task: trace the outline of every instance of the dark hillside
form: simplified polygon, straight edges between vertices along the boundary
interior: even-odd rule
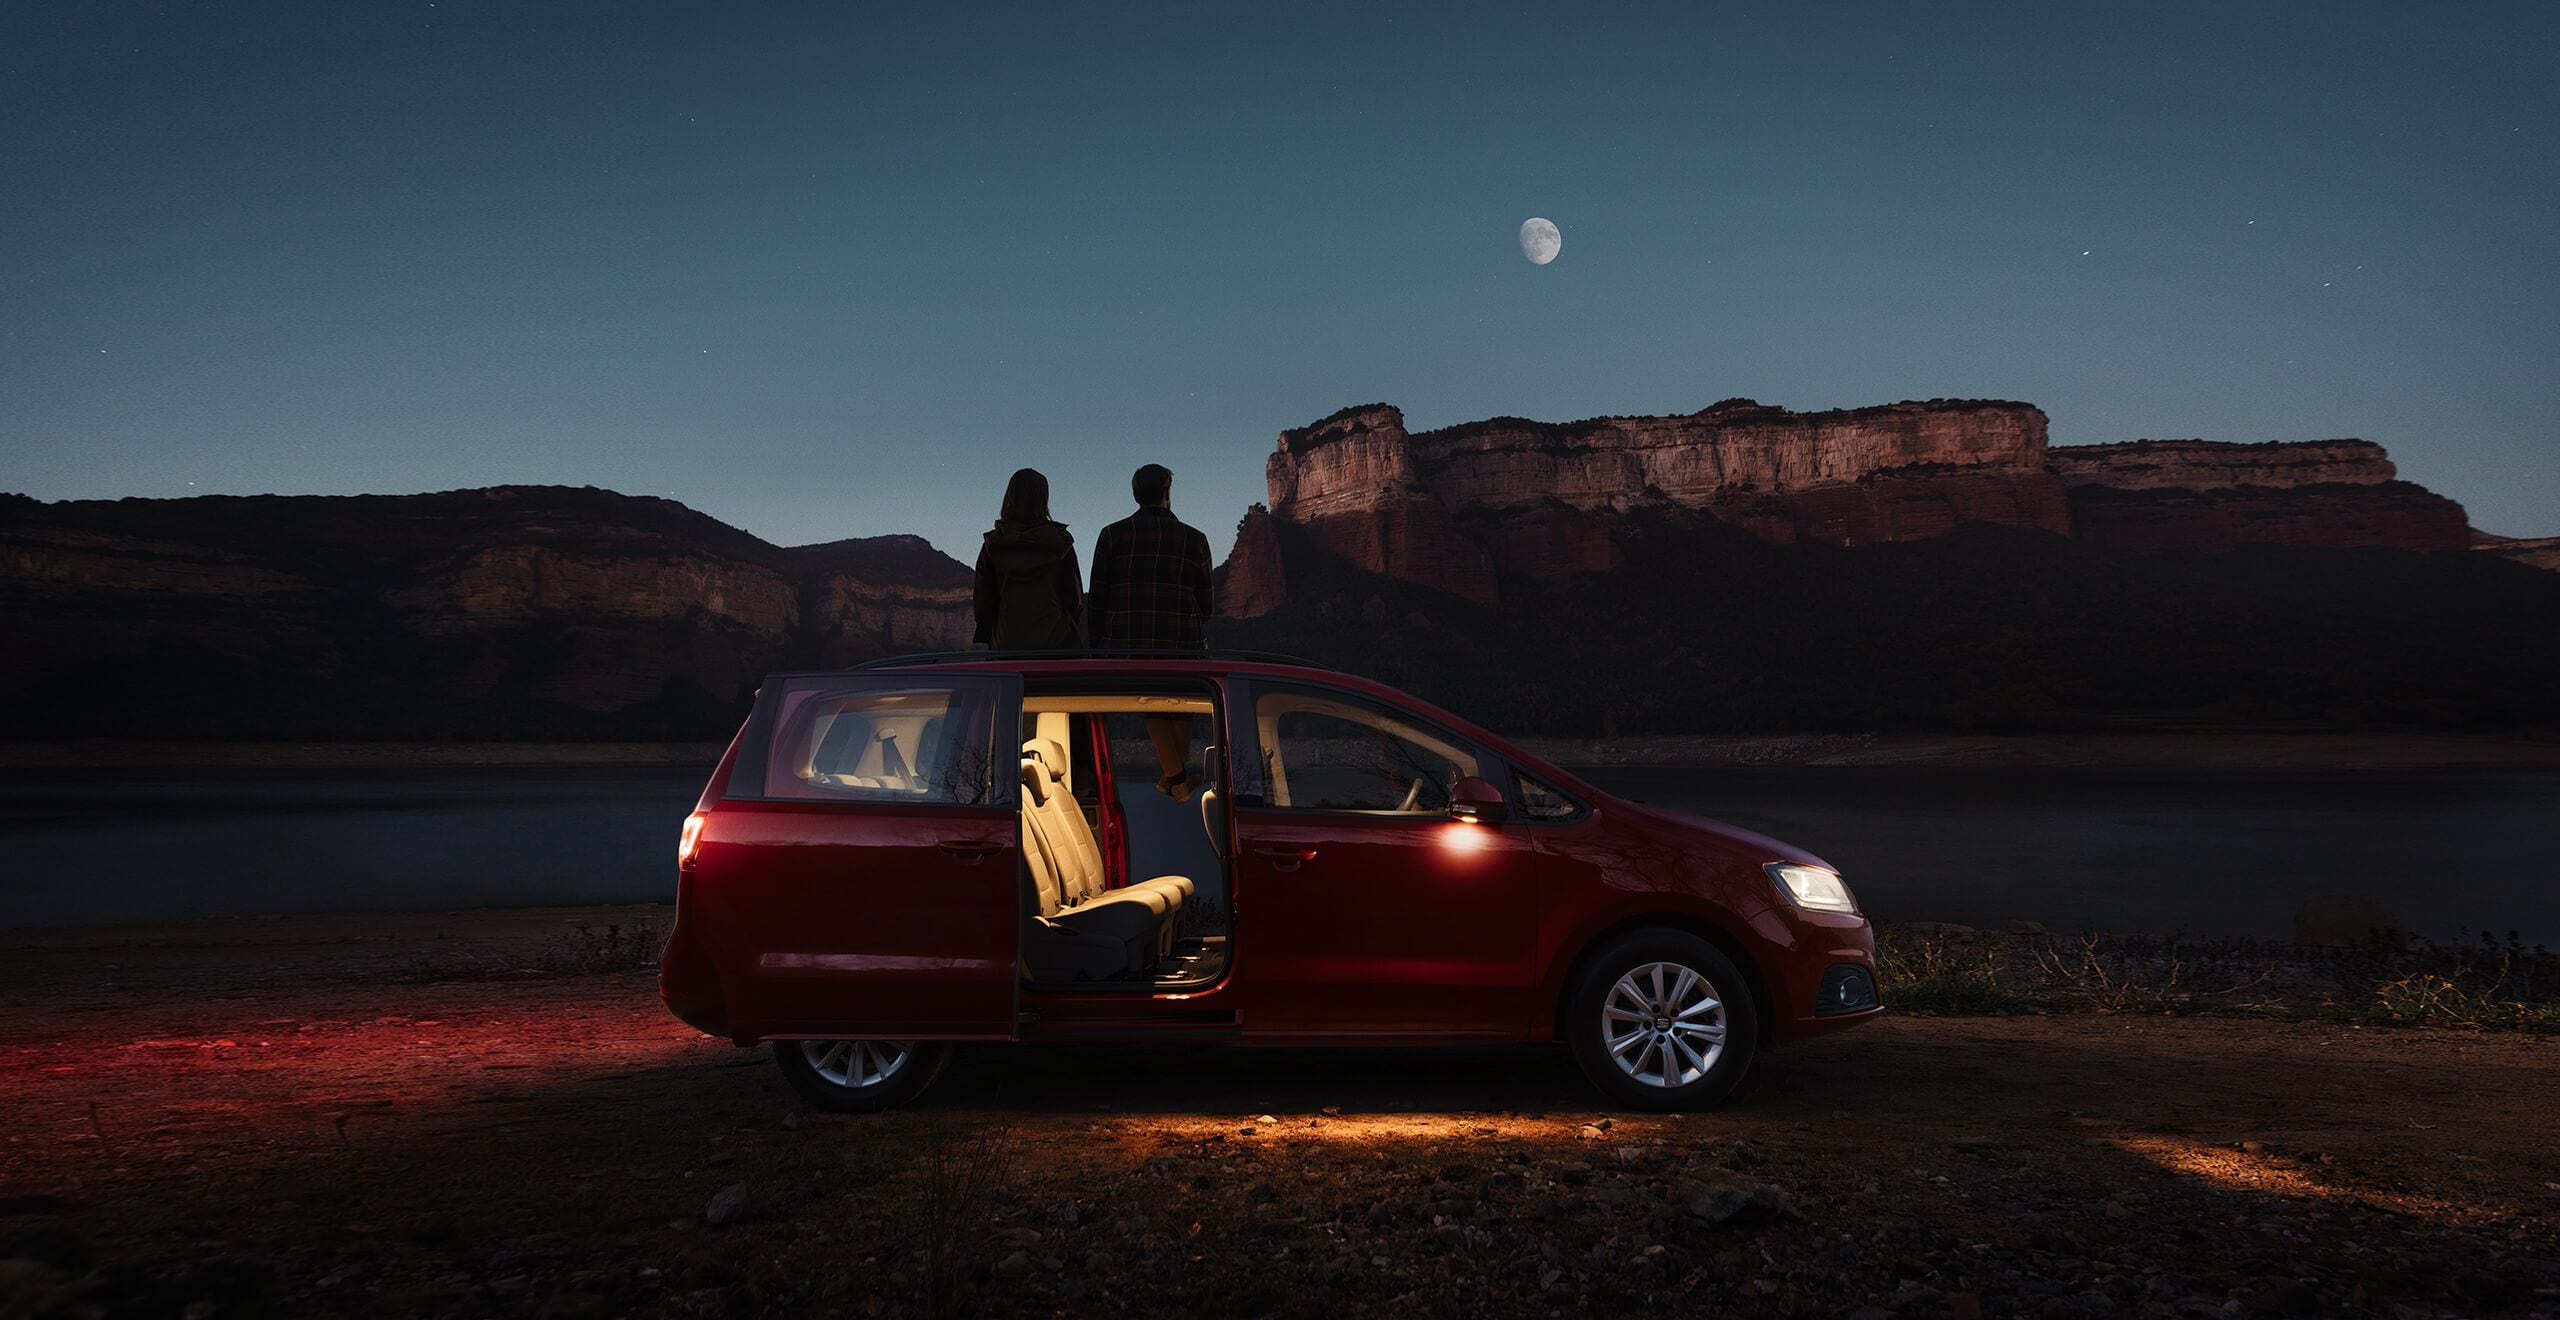
[[[1281,525],[1290,599],[1272,615],[1217,623],[1218,643],[1303,653],[1378,674],[1506,730],[1559,733],[1897,729],[1974,732],[2180,726],[2506,728],[2560,723],[2560,685],[2550,681],[2551,656],[2560,653],[2560,576],[2480,555],[2256,546],[2221,555],[2124,556],[2039,533],[1976,525],[1935,541],[1858,547],[1778,546],[1708,518],[1651,515],[1624,532],[1625,569],[1551,585],[1507,579],[1496,608],[1352,568]]]

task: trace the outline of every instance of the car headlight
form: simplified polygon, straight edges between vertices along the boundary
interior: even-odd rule
[[[1791,863],[1771,863],[1764,866],[1765,871],[1796,906],[1809,910],[1853,914],[1857,912],[1854,897],[1836,872],[1823,868]]]

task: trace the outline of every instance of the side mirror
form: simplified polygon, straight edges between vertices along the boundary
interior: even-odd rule
[[[1459,780],[1451,791],[1450,816],[1463,822],[1489,824],[1501,822],[1507,812],[1507,800],[1503,792],[1486,779],[1478,776],[1468,776]]]

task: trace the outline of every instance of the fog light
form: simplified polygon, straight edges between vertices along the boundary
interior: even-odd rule
[[[1826,970],[1818,989],[1814,1011],[1817,1016],[1835,1015],[1866,1010],[1875,1007],[1878,1002],[1874,980],[1868,970],[1857,965],[1837,964]]]

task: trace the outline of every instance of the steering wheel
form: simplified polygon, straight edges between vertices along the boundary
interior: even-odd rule
[[[1400,812],[1411,812],[1416,810],[1422,778],[1417,774],[1412,781],[1407,793],[1396,810]]]

